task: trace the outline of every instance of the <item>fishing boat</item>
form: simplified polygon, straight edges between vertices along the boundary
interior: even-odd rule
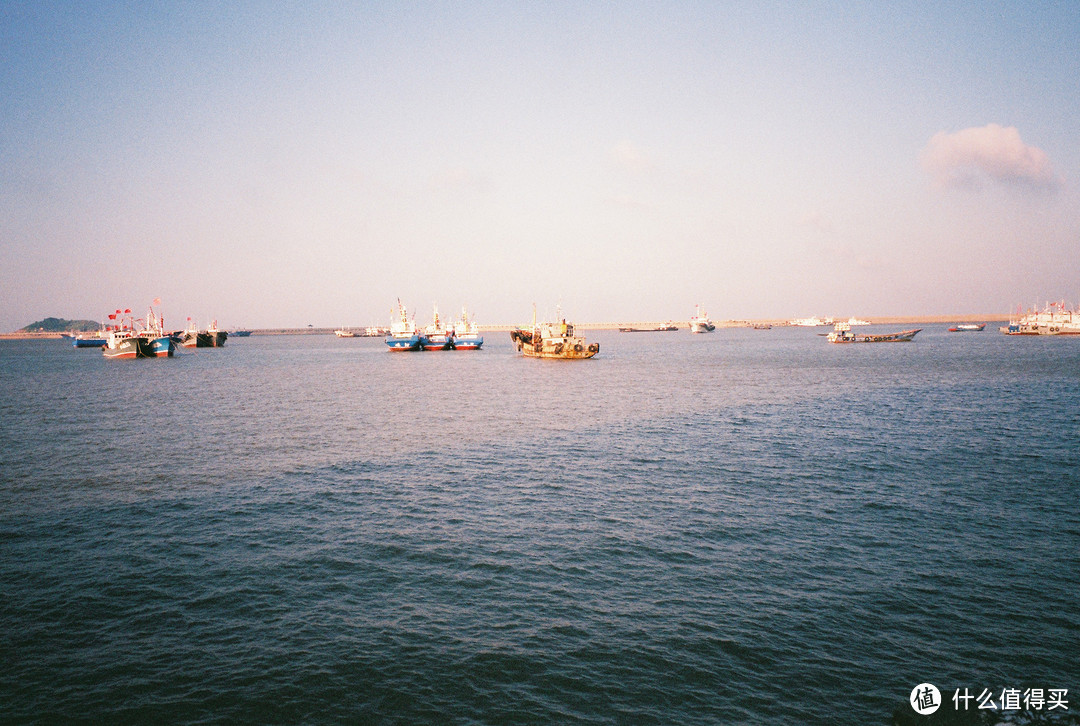
[[[102,349],[105,357],[112,359],[143,358],[156,356],[153,350],[150,346],[149,340],[132,330],[115,330],[110,332],[105,345]]]
[[[559,323],[536,323],[534,307],[534,320],[532,326],[527,328],[517,328],[510,331],[511,338],[515,343],[519,352],[528,357],[562,359],[587,359],[597,355],[600,347],[598,343],[589,344],[583,337],[575,335],[574,325],[562,318]]]
[[[1000,327],[1001,332],[1008,335],[1080,335],[1080,309],[1074,310],[1068,310],[1064,301],[1047,304],[1042,311],[1032,312],[1022,315],[1018,314],[1010,319],[1009,325]]]
[[[156,316],[151,306],[148,312],[146,321],[136,321],[129,317],[121,318],[121,322],[111,330],[102,349],[105,357],[121,359],[153,357],[173,357],[177,341],[172,334],[165,332],[163,317]],[[123,314],[130,314],[130,309],[126,309]]]
[[[952,327],[948,328],[948,332],[979,332],[983,331],[986,325],[985,323],[977,324],[966,324],[962,323]]]
[[[237,330],[229,333],[230,336],[235,337],[249,337],[253,332],[249,330]]]
[[[852,332],[848,323],[842,322],[834,324],[834,330],[827,335],[827,340],[832,343],[864,343],[887,342],[910,342],[921,329],[913,329],[895,333],[877,334],[856,334]]]
[[[420,335],[420,343],[421,349],[426,351],[449,350],[454,350],[453,329],[445,327],[441,322],[437,306],[433,310],[433,322],[424,328]]]
[[[398,319],[391,322],[389,333],[384,340],[390,351],[396,352],[407,351],[416,351],[421,349],[421,339],[416,330],[415,322],[409,319],[405,309],[398,298],[397,304],[398,308]]]
[[[466,309],[463,305],[460,319],[452,325],[453,345],[455,350],[477,350],[482,347],[484,340],[480,334],[474,320],[469,320]]]
[[[343,327],[334,331],[335,335],[340,338],[347,338],[358,337],[357,333],[347,329]]]
[[[229,333],[219,329],[216,319],[211,321],[206,332],[210,339],[212,347],[222,347],[227,340]]]
[[[670,321],[665,324],[653,327],[646,327],[642,328],[636,327],[619,327],[619,332],[659,332],[678,331],[678,326],[673,322]]]
[[[710,321],[706,312],[702,310],[702,306],[700,304],[696,306],[695,316],[689,320],[690,333],[705,333],[715,331],[715,325]]]
[[[102,330],[96,333],[82,333],[77,335],[71,336],[72,342],[72,346],[76,348],[100,348],[106,344],[108,335],[108,331],[103,326]]]
[[[829,324],[829,321],[820,319],[816,316],[812,316],[814,317],[795,319],[790,320],[788,324],[792,326],[803,327],[815,327]]]
[[[107,316],[110,321],[114,321],[109,323],[102,322],[98,332],[83,332],[71,335],[66,334],[63,337],[72,339],[72,346],[76,348],[101,348],[107,344],[110,331],[114,330],[118,325],[115,321],[123,318],[124,312],[118,309],[113,313]],[[126,311],[130,315],[130,309]]]
[[[189,316],[188,321],[188,327],[179,334],[180,345],[184,347],[219,347],[223,346],[229,334],[218,329],[217,321],[213,320],[205,331],[200,331]]]

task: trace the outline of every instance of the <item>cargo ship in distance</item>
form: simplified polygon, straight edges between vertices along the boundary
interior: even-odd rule
[[[668,323],[659,326],[642,328],[640,327],[619,327],[619,332],[659,332],[678,331],[678,326],[673,322],[669,321]]]

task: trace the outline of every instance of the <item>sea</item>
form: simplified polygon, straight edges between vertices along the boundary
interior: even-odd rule
[[[1076,723],[1080,702],[1080,338],[954,333],[934,324],[909,343],[831,346],[817,328],[719,329],[712,333],[586,331],[601,350],[591,361],[549,361],[520,357],[506,332],[489,332],[479,352],[390,353],[380,339],[301,335],[234,337],[221,349],[184,349],[171,359],[115,360],[58,340],[0,340],[0,719],[3,723],[502,724],[920,724],[914,696],[934,687],[941,714],[1011,723]]]

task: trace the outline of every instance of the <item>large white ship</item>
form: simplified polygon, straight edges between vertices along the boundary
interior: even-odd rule
[[[1011,319],[1009,325],[1000,327],[1000,331],[1008,335],[1080,335],[1080,309],[1074,310],[1068,310],[1063,301],[1047,304],[1042,311],[1030,312],[1022,315],[1018,314]]]

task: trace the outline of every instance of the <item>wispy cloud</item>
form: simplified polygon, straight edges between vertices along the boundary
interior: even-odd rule
[[[1008,185],[1018,185],[1053,191],[1062,185],[1062,179],[1054,170],[1046,153],[1039,148],[1025,144],[1016,128],[990,124],[983,127],[972,127],[953,133],[937,132],[920,154],[921,164],[938,185],[944,187],[976,187],[986,182]]]

